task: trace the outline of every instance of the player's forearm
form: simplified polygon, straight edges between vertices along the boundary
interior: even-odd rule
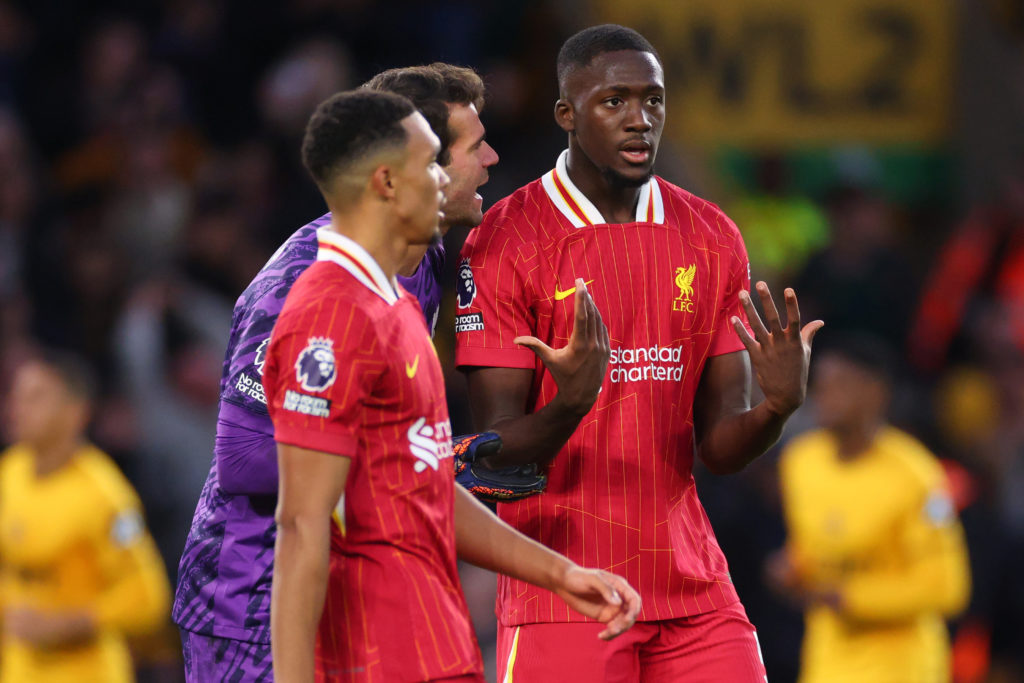
[[[103,594],[96,608],[96,621],[100,627],[113,628],[127,634],[140,634],[154,629],[167,618],[170,602],[170,590],[163,564],[151,540],[147,540],[131,550],[124,568],[124,573],[109,590]]]
[[[71,611],[60,614],[48,616],[48,632],[41,640],[40,644],[46,647],[67,647],[89,642],[96,637],[98,630],[96,617],[90,611]]]
[[[520,533],[501,520],[465,490],[456,485],[455,490],[455,526],[457,555],[463,560],[479,567],[504,574],[550,590],[561,584],[566,572],[575,565],[572,561]]]
[[[301,683],[314,681],[314,660],[316,635],[325,597],[329,562],[329,518],[319,519],[282,516],[278,522],[272,586],[271,619],[271,639],[275,680]]]
[[[487,459],[487,463],[497,467],[503,467],[533,463],[543,464],[552,460],[567,442],[589,410],[583,410],[569,406],[557,397],[536,412],[518,417],[501,419],[484,428],[497,432],[502,437],[502,449],[498,454]]]
[[[698,456],[711,472],[722,475],[739,472],[778,441],[789,414],[782,415],[772,412],[763,401],[749,410],[722,417],[705,433],[698,444]]]
[[[964,609],[969,597],[970,579],[965,549],[951,549],[941,554],[920,560],[905,571],[867,572],[856,574],[838,587],[843,612],[847,617],[864,621],[895,621],[909,619],[928,612],[952,616]]]

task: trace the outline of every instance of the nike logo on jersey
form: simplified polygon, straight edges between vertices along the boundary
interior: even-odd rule
[[[418,354],[411,365],[408,363],[405,364],[405,370],[408,378],[411,379],[415,376],[418,368],[419,358]]]
[[[577,291],[575,286],[563,291],[558,289],[556,285],[554,296],[555,301],[560,301],[565,299]],[[595,281],[592,279],[583,284],[588,285]]]

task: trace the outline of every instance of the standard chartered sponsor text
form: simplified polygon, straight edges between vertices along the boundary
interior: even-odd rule
[[[609,362],[610,378],[613,383],[647,381],[682,381],[685,366],[682,362],[683,346],[667,347],[658,345],[649,347],[627,348],[612,348]]]

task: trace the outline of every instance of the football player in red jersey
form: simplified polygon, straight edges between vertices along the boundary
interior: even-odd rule
[[[718,207],[652,174],[665,119],[665,89],[662,65],[655,49],[639,33],[620,26],[606,25],[583,30],[564,43],[558,58],[559,97],[554,118],[568,134],[568,146],[553,170],[496,204],[470,235],[461,255],[456,362],[467,374],[476,428],[497,430],[505,445],[491,460],[496,468],[536,461],[547,465],[549,483],[545,494],[498,507],[500,516],[518,529],[584,565],[613,568],[636,586],[644,602],[638,625],[615,643],[591,643],[597,625],[573,612],[557,596],[507,576],[498,577],[499,669],[509,680],[666,681],[763,681],[765,676],[755,632],[739,602],[722,553],[696,493],[692,472],[694,454],[717,474],[737,472],[777,440],[785,422],[804,400],[811,341],[822,321],[801,325],[796,296],[790,288],[784,294],[788,323],[784,326],[765,283],[756,285],[766,315],[763,323],[750,301],[749,265],[740,232]],[[585,286],[600,310],[610,336],[609,368],[563,345],[573,321],[569,295]],[[755,374],[765,399],[750,407],[751,375]],[[596,381],[566,390],[568,376],[592,376]],[[576,375],[545,368],[553,359]]]
[[[275,679],[282,681],[482,681],[482,663],[456,570],[456,554],[474,564],[543,586],[589,617],[607,624],[600,637],[613,638],[630,627],[641,606],[636,592],[621,578],[609,572],[584,569],[503,523],[454,482],[451,437],[441,370],[416,300],[396,283],[395,275],[410,246],[427,244],[436,238],[447,176],[437,163],[439,140],[409,101],[397,95],[364,90],[334,95],[313,114],[303,144],[303,158],[332,212],[330,228],[320,231],[317,261],[297,279],[273,331],[264,372],[264,384],[279,450],[280,483],[271,610],[271,636]],[[576,303],[582,325],[589,327],[585,294]]]

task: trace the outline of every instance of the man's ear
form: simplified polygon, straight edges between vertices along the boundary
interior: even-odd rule
[[[565,132],[572,133],[575,129],[575,113],[572,105],[566,98],[561,98],[555,102],[554,113],[556,122]]]
[[[379,164],[370,176],[370,187],[374,195],[385,201],[392,199],[395,195],[396,188],[395,187],[393,169],[387,164]]]

